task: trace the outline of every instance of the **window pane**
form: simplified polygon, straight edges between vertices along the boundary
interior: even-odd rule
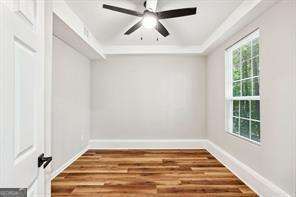
[[[238,134],[239,132],[239,118],[233,118],[233,133],[234,133]]]
[[[253,76],[259,76],[259,57],[255,57],[257,58],[253,58],[252,62],[253,70]]]
[[[260,122],[251,121],[251,139],[258,142],[260,141]]]
[[[233,80],[229,82],[233,84],[226,84],[226,88],[230,86],[232,89],[227,91],[232,91],[232,100],[230,104],[230,108],[226,109],[231,113],[227,113],[229,119],[230,125],[232,130],[227,130],[236,134],[253,141],[260,142],[260,102],[259,98],[260,90],[260,64],[261,60],[259,56],[260,50],[259,36],[259,32],[256,31],[251,35],[244,38],[228,50],[226,54],[228,55],[227,59],[231,61],[227,71],[227,74],[231,72],[231,76],[228,76]]]
[[[249,118],[250,116],[250,101],[246,100],[242,100],[244,101],[240,101],[240,117]]]
[[[238,65],[240,62],[240,49],[237,49],[233,51],[233,65]]]
[[[235,97],[236,96],[240,96],[241,94],[241,84],[240,86],[241,82],[234,82],[233,85],[233,96]]]
[[[234,81],[239,80],[241,79],[241,71],[240,67],[241,69],[240,65],[234,65],[233,68],[233,80],[236,80]]]
[[[239,101],[233,101],[233,116],[237,116],[238,118],[239,114]]]
[[[253,79],[253,95],[255,96],[259,96],[260,92],[259,94],[259,78],[257,77]]]
[[[249,124],[250,121],[248,120],[240,119],[240,135],[244,137],[249,138],[250,131],[249,130],[249,126],[250,122]]]
[[[248,61],[244,61],[242,65],[242,78],[245,79],[243,78],[247,78],[251,77],[251,60],[246,60]]]
[[[255,56],[259,55],[259,39],[257,38],[252,41],[252,45],[253,49],[252,47],[253,52],[252,50],[253,54],[251,55]]]
[[[250,42],[246,44],[241,47],[242,53],[242,60],[245,61],[250,59],[251,57],[251,42]]]
[[[242,96],[252,96],[252,85],[251,85],[252,83],[251,79],[247,79],[249,80],[243,80],[242,83]]]
[[[254,101],[251,101],[251,118],[256,120],[260,120],[260,101],[256,100],[252,100]]]

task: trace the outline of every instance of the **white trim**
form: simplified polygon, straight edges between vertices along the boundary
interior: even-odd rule
[[[130,45],[123,45],[121,46],[111,46],[104,48],[104,54],[110,55],[114,55],[137,54],[201,54],[203,51],[201,47],[199,46],[190,46],[184,47],[172,45],[138,45],[134,46]]]
[[[52,180],[63,171],[69,166],[82,155],[88,150],[88,147],[87,146],[84,148],[77,154],[69,160],[58,169],[52,172],[51,175],[51,180]]]
[[[90,140],[89,145],[89,149],[202,149],[206,147],[206,144],[207,140],[201,139],[195,139],[193,140],[189,139],[186,139],[182,140]]]
[[[228,47],[227,51],[232,52],[236,50],[242,46],[242,45],[246,45],[247,44],[255,39],[256,39],[260,37],[260,30],[258,27],[258,29],[251,33],[247,36],[243,38],[229,48]],[[257,55],[255,56],[251,55],[252,56],[244,61],[242,60],[240,61],[245,62],[257,57],[259,56]],[[249,78],[244,78],[247,79]],[[242,80],[244,80],[243,78]]]
[[[45,96],[45,101],[44,99],[45,105],[44,110],[45,116],[44,123],[45,131],[44,136],[45,141],[44,148],[44,152],[46,156],[52,155],[51,147],[52,133],[52,84],[53,78],[52,71],[53,73],[52,60],[52,46],[53,24],[52,16],[53,2],[51,1],[45,1],[45,10],[44,8],[45,15],[44,24],[45,22],[44,31],[44,41],[45,49],[44,53],[45,69],[44,78],[45,82],[45,88],[44,92]],[[46,197],[50,197],[51,191],[51,171],[52,165],[50,164],[45,171],[45,184],[44,189]]]
[[[106,58],[102,49],[101,45],[89,30],[83,22],[76,14],[68,5],[64,0],[60,0],[58,1],[53,1],[53,33],[58,37],[63,40],[71,46],[79,51],[90,59],[104,59]]]
[[[250,143],[252,143],[256,145],[261,146],[261,141],[259,142],[256,141],[245,137],[236,133],[230,131],[226,131],[226,133],[234,136],[249,142]],[[248,120],[250,119],[246,119],[244,120]],[[244,119],[243,117],[242,119]],[[258,122],[260,122],[259,120]]]
[[[294,196],[296,197],[296,150],[296,132],[293,132],[292,147],[294,151],[294,153],[292,157],[293,159],[293,166],[294,166],[293,170],[294,180],[293,178],[294,186],[293,188],[294,192]],[[294,45],[291,55],[292,53],[292,60],[293,64],[292,65],[296,65],[296,32],[294,32],[293,37],[294,43],[293,47]],[[292,110],[292,117],[291,115],[292,121],[292,130],[295,131],[296,131],[296,111],[294,110]],[[293,77],[292,76],[293,82],[291,83],[292,85],[292,90],[296,90],[296,78],[293,76],[295,76],[296,72],[295,66],[293,66],[293,72],[290,73]],[[294,94],[292,94],[292,103],[293,109],[296,109],[296,91],[293,91]]]
[[[260,96],[243,96],[231,97],[231,96],[226,98],[229,100],[260,100]]]
[[[277,197],[289,197],[289,194],[288,194],[280,188],[270,181],[262,176],[254,170],[243,163],[218,146],[210,141],[209,142],[208,140],[206,149],[209,152],[218,160],[223,164],[233,173],[253,190],[258,194],[263,197],[270,197],[268,196]]]
[[[251,22],[262,13],[273,5],[280,0],[267,0],[269,1],[261,0],[244,0],[229,16],[212,34],[202,45],[203,53],[207,53],[233,35],[234,33],[242,28]]]

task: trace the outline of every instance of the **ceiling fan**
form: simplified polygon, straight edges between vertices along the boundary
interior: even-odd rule
[[[127,31],[126,30],[125,35],[129,35],[138,29],[142,26],[146,28],[155,28],[162,36],[167,37],[169,34],[168,30],[167,30],[159,20],[163,19],[167,19],[179,17],[182,17],[196,14],[197,8],[195,7],[170,10],[157,12],[155,10],[157,2],[157,1],[154,0],[154,9],[151,9],[151,7],[147,7],[147,2],[146,0],[144,4],[145,10],[143,13],[136,11],[123,8],[105,4],[103,4],[103,8],[122,13],[135,16],[137,17],[141,17],[141,20],[134,25]]]

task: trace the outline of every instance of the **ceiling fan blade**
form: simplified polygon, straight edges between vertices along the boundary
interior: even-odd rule
[[[167,37],[169,34],[168,30],[158,21],[158,22],[155,28],[162,36]]]
[[[132,10],[127,9],[118,7],[105,4],[103,4],[103,8],[118,12],[124,13],[130,15],[141,17],[143,16],[143,13]]]
[[[165,11],[157,12],[158,19],[164,19],[180,17],[192,15],[195,15],[197,11],[197,8],[184,8],[182,9],[178,9]]]
[[[126,32],[125,31],[125,35],[128,35],[132,33],[138,29],[142,26],[142,20],[140,21],[134,25]]]

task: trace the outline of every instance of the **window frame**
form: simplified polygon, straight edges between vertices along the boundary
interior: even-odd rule
[[[259,111],[261,112],[261,100],[260,96],[261,92],[261,85],[260,81],[261,77],[261,73],[259,72],[258,76],[253,76],[253,71],[252,60],[251,63],[251,70],[252,76],[242,79],[237,80],[233,80],[233,52],[242,46],[257,38],[260,40],[260,35],[259,28],[255,30],[248,35],[237,42],[225,50],[225,129],[227,133],[257,145],[261,145],[262,141],[262,126],[261,113],[259,120],[255,120],[250,117],[248,118],[241,118],[251,121],[255,121],[260,123],[260,136],[259,141],[253,140],[251,137],[251,130],[249,132],[249,138],[245,137],[238,133],[233,132],[233,118],[237,118],[241,119],[240,115],[237,117],[233,115],[233,101],[249,100],[250,104],[251,105],[251,101],[255,100],[259,100],[260,106]],[[249,79],[253,79],[258,78],[259,82],[259,96],[233,96],[233,83],[238,82]],[[251,55],[250,60],[254,59],[259,57],[259,71],[260,69],[260,49],[258,56],[253,56],[252,52],[253,52],[251,47]],[[252,81],[251,90],[253,94],[253,80]],[[242,83],[240,83],[241,94],[242,92]],[[259,50],[260,48],[260,41],[259,43]],[[251,124],[248,126],[251,128]],[[242,56],[239,60],[241,61]],[[251,115],[251,111],[249,112]],[[239,63],[242,64],[242,62]],[[239,111],[240,114],[240,108]],[[241,74],[242,76],[242,71]]]

